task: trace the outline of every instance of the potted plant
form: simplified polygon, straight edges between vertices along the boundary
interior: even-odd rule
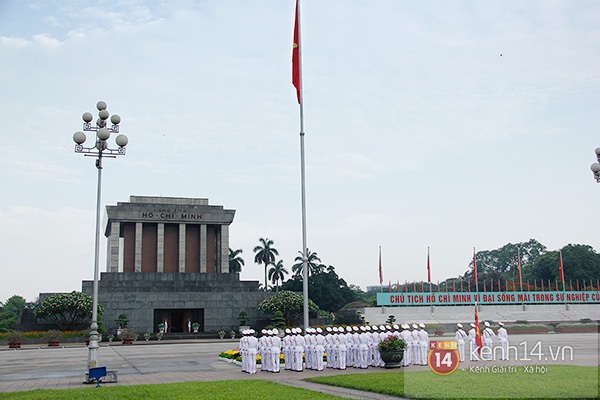
[[[390,335],[379,342],[378,347],[381,357],[385,364],[385,368],[397,368],[401,366],[401,362],[403,358],[404,349],[406,348],[406,342],[398,337],[394,335]]]
[[[144,332],[144,336],[143,334],[145,341],[149,341],[149,340],[151,337],[151,333],[147,333],[149,332],[145,333]]]
[[[57,330],[50,330],[46,333],[45,338],[47,339],[49,348],[50,347],[58,347],[60,344],[61,332]]]
[[[236,336],[236,332],[233,330],[232,330],[229,332],[231,339],[235,339]]]
[[[129,328],[123,328],[125,329],[121,329],[120,336],[121,339],[123,344],[132,344],[136,335],[137,335],[133,329]]]
[[[200,323],[199,322],[195,322],[193,323],[192,324],[192,328],[194,333],[197,333],[198,332],[200,327]]]
[[[114,338],[114,335],[112,334],[108,334],[107,337],[109,342],[112,342]]]
[[[161,340],[163,336],[163,332],[158,332],[156,335],[158,341],[160,341]]]
[[[158,332],[160,333],[164,333],[165,325],[164,323],[160,323],[156,326],[158,327]]]
[[[7,343],[8,341],[9,348],[16,348],[14,349],[20,348],[25,336],[23,332],[14,330],[7,333],[6,337]]]
[[[219,338],[222,339],[223,339],[226,333],[226,332],[222,330],[221,329],[218,333]]]

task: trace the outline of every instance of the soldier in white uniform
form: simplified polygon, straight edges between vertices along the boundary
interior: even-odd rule
[[[300,328],[293,328],[296,330],[294,350],[294,361],[293,370],[299,372],[303,371],[303,361],[302,357],[304,350],[304,337],[302,336],[302,332]]]
[[[410,326],[406,323],[402,325],[401,338],[406,342],[406,346],[404,350],[404,354],[402,362],[402,365],[405,367],[410,365],[412,361],[412,357],[411,350],[412,352],[411,343],[411,339]]]
[[[411,338],[412,356],[412,361],[413,365],[421,365],[421,361],[422,359],[420,354],[420,350],[418,330],[418,325],[416,324],[412,324]]]
[[[284,355],[284,369],[286,370],[290,370],[291,368],[291,361],[292,359],[290,350],[290,346],[291,332],[290,328],[286,328],[285,331],[285,335],[282,340],[282,351]]]
[[[248,373],[252,374],[256,374],[256,359],[258,344],[258,339],[254,336],[255,332],[253,329],[250,329],[247,344],[247,354],[248,362],[247,367]]]
[[[499,340],[500,348],[501,346],[501,360],[508,360],[508,335],[507,331],[504,327],[504,323],[500,322],[498,323],[499,327],[497,335]]]
[[[272,332],[271,343],[271,372],[277,373],[280,372],[280,365],[281,343],[281,339],[279,336],[279,332],[275,327]]]
[[[421,360],[421,365],[427,365],[427,357],[428,353],[429,341],[428,333],[425,329],[425,324],[420,322],[419,327],[420,327],[419,334],[419,341]]]
[[[493,348],[493,339],[496,335],[492,329],[491,329],[489,321],[485,321],[484,324],[486,328],[484,330],[482,335],[483,343],[483,347],[485,348],[489,348],[489,351],[486,351],[486,354],[491,354],[491,359],[493,360],[494,359]]]
[[[465,361],[465,340],[467,337],[467,335],[463,329],[463,325],[461,323],[457,323],[457,330],[455,334],[455,339],[457,342],[457,346],[460,362]]]
[[[470,361],[479,361],[480,359],[478,353],[477,349],[476,351],[477,346],[476,339],[476,327],[474,323],[470,323],[471,328],[468,333],[468,337],[470,346]]]
[[[323,332],[321,328],[317,328],[316,331],[316,351],[317,355],[316,362],[316,370],[321,371],[324,369],[324,362],[323,358],[324,350],[324,339]]]
[[[352,367],[354,364],[353,356],[352,352],[353,330],[351,326],[346,326],[345,332],[346,356],[346,364],[345,362],[346,367]]]

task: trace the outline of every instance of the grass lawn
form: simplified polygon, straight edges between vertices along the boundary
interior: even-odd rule
[[[112,386],[106,384],[99,388],[91,385],[83,388],[55,390],[48,389],[19,392],[0,393],[0,399],[55,400],[62,400],[113,399],[118,400],[141,399],[145,400],[156,399],[193,399],[222,400],[253,399],[259,400],[272,399],[297,399],[332,400],[341,398],[303,389],[291,387],[264,380],[239,380],[237,381],[225,381],[193,382],[166,384],[123,386]]]
[[[440,376],[431,371],[396,371],[371,374],[357,374],[311,378],[306,380],[314,382],[411,398],[427,399],[432,398],[458,399],[467,398],[599,398],[598,368],[590,367],[559,365],[547,365],[545,371],[540,367],[533,366],[533,370],[527,370],[522,366],[516,367],[513,372],[494,370],[477,372],[460,369],[447,376]]]

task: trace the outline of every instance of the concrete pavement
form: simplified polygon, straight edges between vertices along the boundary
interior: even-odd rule
[[[304,381],[309,377],[339,374],[371,373],[385,371],[379,368],[371,368],[364,370],[350,368],[343,371],[328,369],[320,372],[307,370],[303,372],[282,371],[278,374],[260,372],[254,375],[243,373],[238,365],[218,360],[218,353],[237,347],[238,340],[210,340],[201,340],[136,342],[132,345],[102,343],[99,353],[100,365],[118,371],[118,382],[110,385],[126,385],[218,380],[265,379],[288,385],[355,399],[391,399],[395,397],[321,385]],[[83,387],[88,348],[80,343],[57,348],[29,345],[17,350],[5,348],[0,350],[0,392],[7,392],[40,389],[55,389]],[[510,339],[516,356],[509,361],[504,361],[502,365],[527,365],[564,364],[599,366],[598,334],[547,334],[542,335],[513,335]],[[410,366],[407,370],[429,370],[426,366]],[[500,361],[485,361],[477,364],[497,365]],[[468,368],[471,362],[463,362],[459,367]],[[432,338],[439,341],[445,338]]]

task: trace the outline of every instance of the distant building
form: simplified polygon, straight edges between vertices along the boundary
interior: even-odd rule
[[[102,320],[106,329],[113,331],[117,328],[115,321],[120,314],[125,314],[129,321],[128,326],[141,333],[157,331],[157,324],[167,321],[168,332],[188,332],[188,322],[200,324],[200,332],[237,328],[239,312],[245,311],[254,323],[259,317],[258,304],[269,295],[260,290],[258,281],[239,281],[239,273],[229,273],[229,226],[233,220],[236,211],[225,209],[221,206],[209,205],[208,199],[136,196],[131,196],[129,202],[120,202],[115,206],[106,206],[107,217],[105,234],[108,240],[107,272],[101,273],[98,291],[99,302],[104,308]],[[94,281],[82,281],[82,291],[91,295]]]

